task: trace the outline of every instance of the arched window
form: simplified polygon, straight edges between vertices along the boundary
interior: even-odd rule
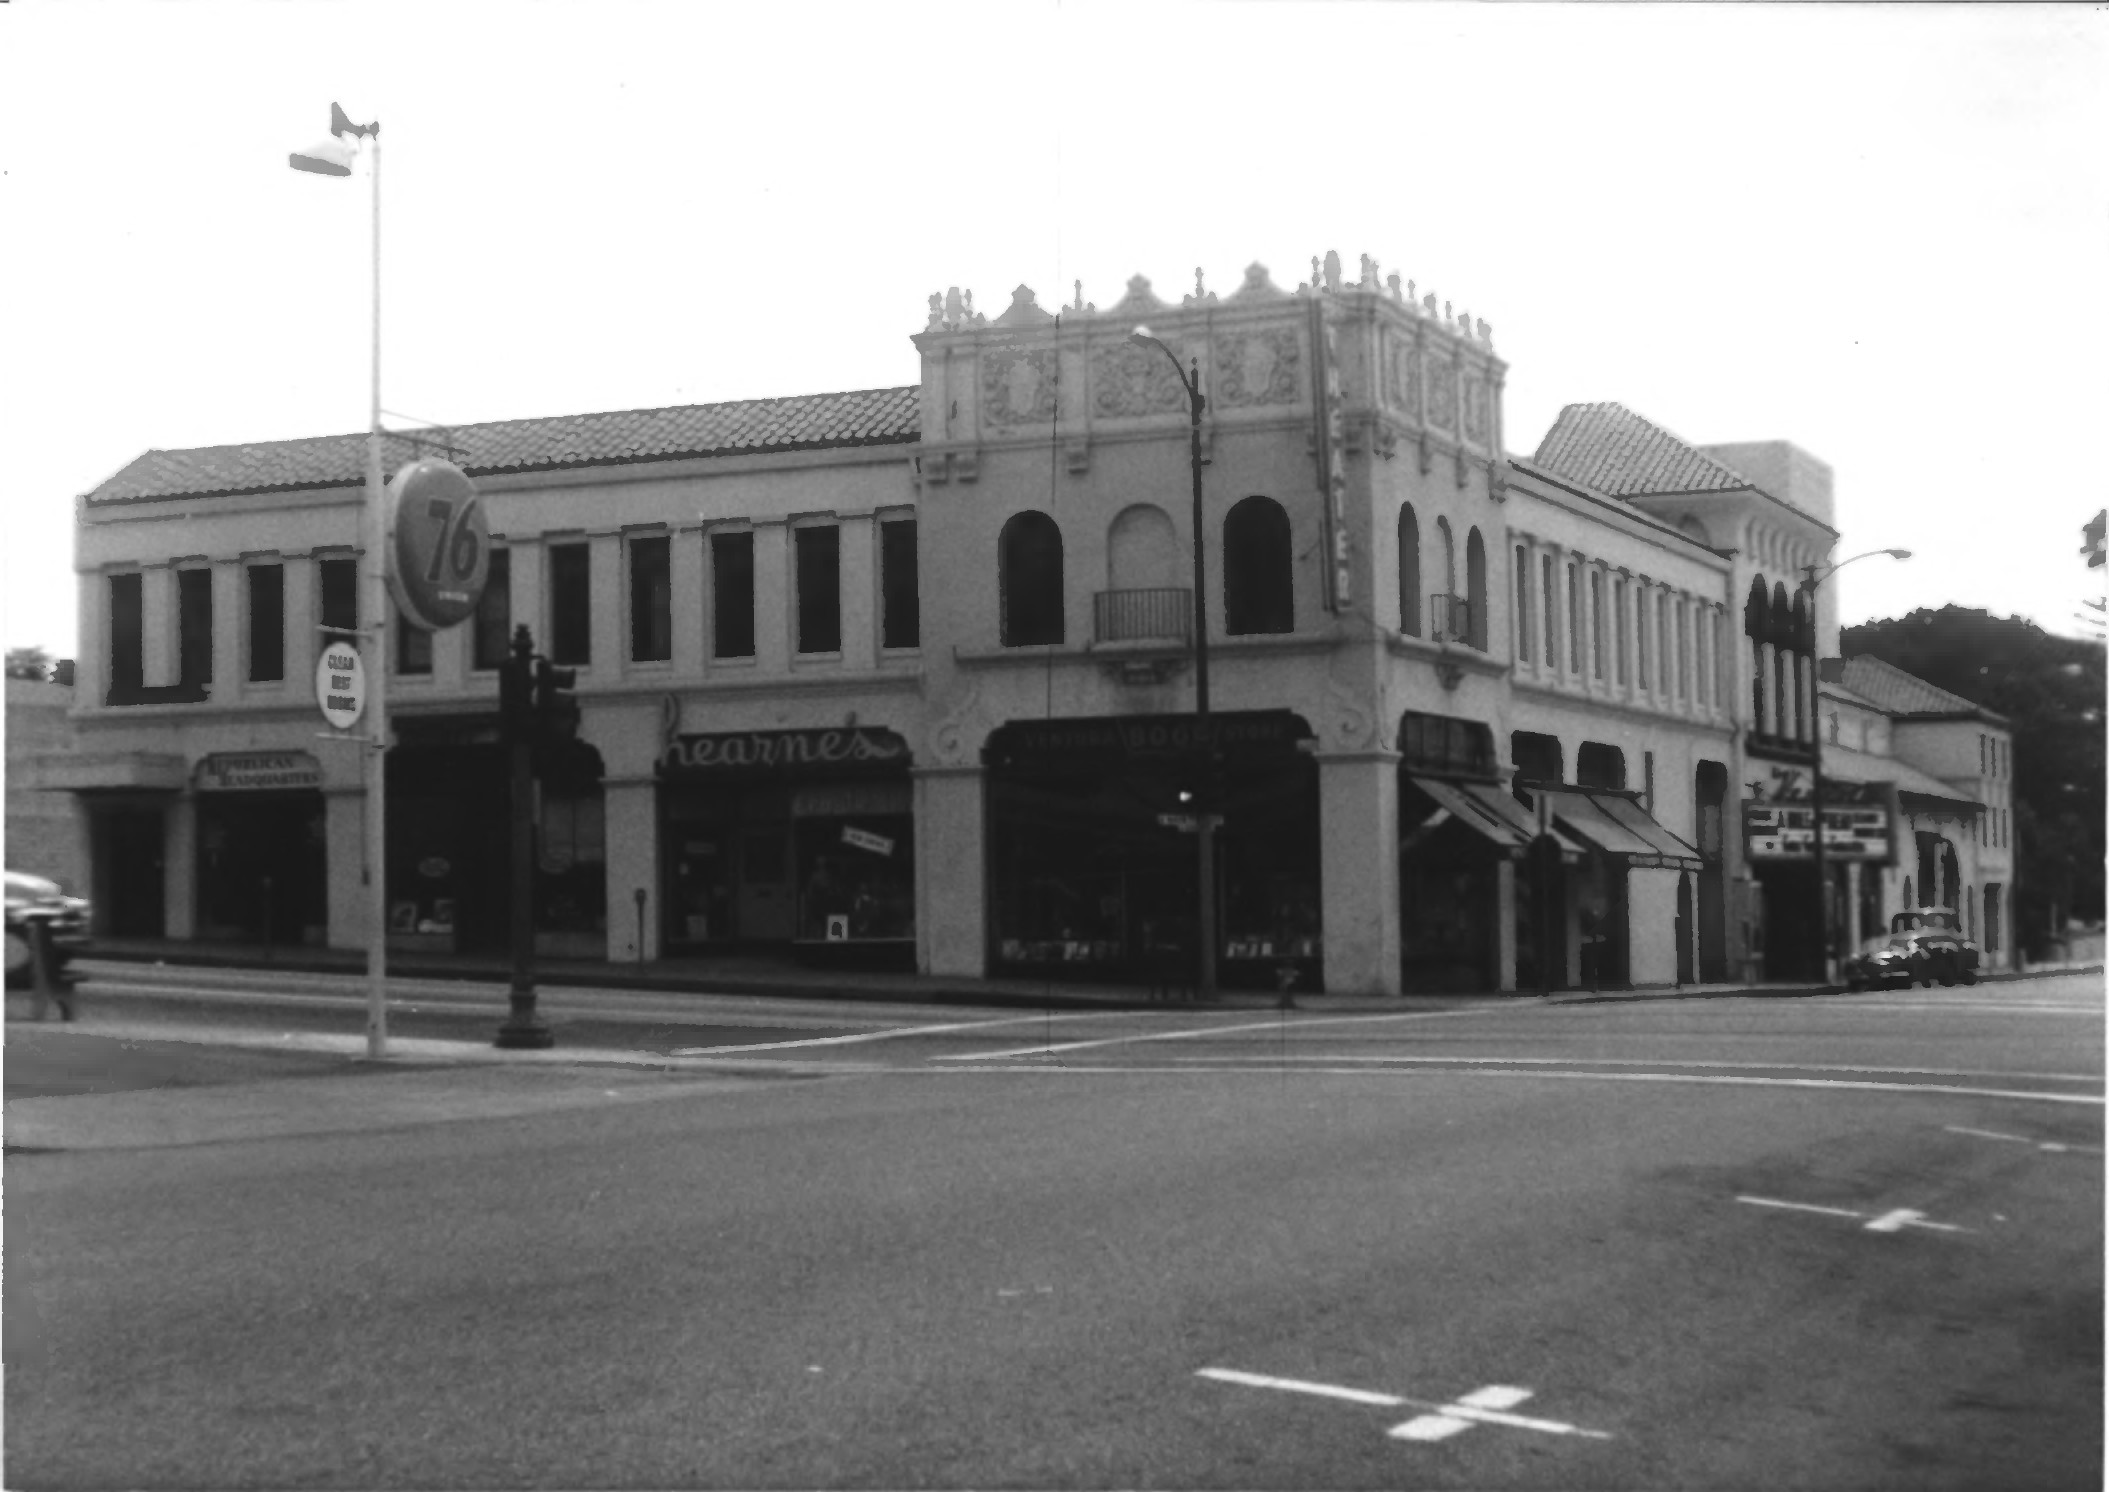
[[[1238,502],[1225,517],[1223,534],[1226,631],[1229,635],[1292,632],[1294,628],[1290,523],[1284,508],[1270,498],[1255,495]]]
[[[1769,630],[1769,602],[1764,577],[1760,574],[1754,577],[1744,610],[1744,630],[1750,646],[1751,666],[1751,731],[1758,736],[1767,735],[1770,713],[1766,707],[1768,673],[1766,647]]]
[[[1487,594],[1485,545],[1479,532],[1475,526],[1468,534],[1467,551],[1467,599],[1469,609],[1465,641],[1470,646],[1483,651],[1487,648]]]
[[[1797,712],[1790,683],[1791,651],[1794,632],[1793,620],[1784,583],[1776,581],[1771,599],[1769,637],[1773,669],[1771,680],[1773,705],[1776,719],[1776,735],[1788,739],[1794,738],[1798,729]]]
[[[1796,705],[1796,739],[1806,742],[1814,739],[1818,691],[1812,644],[1813,624],[1806,592],[1797,588],[1792,600],[1792,668]]]
[[[1597,742],[1583,742],[1577,750],[1575,781],[1581,786],[1623,790],[1627,782],[1622,750],[1614,746]]]
[[[1420,572],[1420,538],[1417,518],[1412,505],[1406,504],[1401,507],[1398,519],[1398,586],[1401,632],[1415,636],[1422,636],[1422,596]]]
[[[999,572],[1002,643],[1006,646],[1058,644],[1064,640],[1063,573],[1062,538],[1056,522],[1042,512],[1024,511],[1006,521],[999,538]]]

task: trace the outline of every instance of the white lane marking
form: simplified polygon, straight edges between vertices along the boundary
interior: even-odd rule
[[[1198,1376],[1226,1383],[1300,1393],[1378,1407],[1414,1407],[1430,1411],[1386,1432],[1395,1438],[1422,1440],[1442,1439],[1475,1423],[1481,1423],[1609,1440],[1609,1434],[1560,1422],[1510,1414],[1503,1411],[1532,1396],[1530,1390],[1500,1385],[1490,1386],[1446,1403],[1228,1369],[1209,1368],[1196,1371]],[[1426,1422],[1436,1422],[1421,1430],[1412,1429]]]
[[[1735,1200],[1742,1203],[1767,1207],[1859,1219],[1867,1215],[1860,1211],[1744,1195],[1738,1195]]]
[[[1874,1011],[1894,1011],[2011,1014],[2087,1015],[2100,1016],[2106,1013],[2103,1005],[2014,1002],[2004,1003],[1925,1000],[1913,1001],[1860,1001],[1847,996],[1844,1001],[1834,1004],[1807,1003],[1803,1008],[1833,1012]]]
[[[1075,1012],[1059,1015],[1041,1013],[976,1021],[887,1028],[877,1030],[763,1043],[736,1043],[716,1046],[673,1049],[670,1056],[697,1056],[848,1044],[994,1028],[1022,1024],[1045,1024],[1054,1020],[1076,1020],[1099,1016],[1104,1012]]]
[[[1865,1230],[1890,1233],[1897,1232],[1908,1226],[1919,1227],[1937,1231],[1960,1232],[1969,1231],[1954,1225],[1941,1224],[1928,1220],[1924,1214],[1912,1209],[1897,1209],[1876,1218],[1866,1224]]]
[[[1948,1232],[1966,1232],[1970,1230],[1953,1225],[1931,1222],[1924,1214],[1912,1209],[1897,1209],[1877,1216],[1864,1225],[1864,1231],[1895,1233],[1908,1226]],[[1848,1218],[1858,1220],[1869,1217],[1866,1212],[1743,1195],[1738,1195],[1735,1200],[1746,1204]]]
[[[1821,1072],[1908,1076],[1977,1077],[2016,1080],[2102,1083],[2104,1074],[2046,1073],[1801,1063],[1789,1061],[1723,1061],[1664,1058],[1609,1058],[1397,1055],[1375,1054],[1290,1054],[1285,1057],[1275,1054],[1175,1057],[1171,1060],[1186,1063],[1217,1062],[1251,1064],[1290,1062],[1348,1062],[1352,1063],[1481,1066],[1549,1066],[1574,1063],[1585,1067],[1618,1066],[1676,1069]]]
[[[932,1060],[951,1062],[983,1062],[1011,1060],[1024,1057],[1053,1055],[1092,1048],[1147,1042],[1185,1040],[1256,1031],[1276,1032],[1283,1025],[1280,1018],[1201,1028],[1139,1033],[1000,1051],[941,1055]],[[1542,1007],[1512,1003],[1482,1004],[1431,1011],[1410,1011],[1341,1016],[1322,1016],[1296,1022],[1299,1032],[1353,1023],[1396,1022],[1488,1014]]]
[[[1223,1382],[1258,1388],[1269,1388],[1332,1398],[1354,1403],[1383,1407],[1400,1407],[1408,1405],[1411,1401],[1398,1396],[1295,1379],[1256,1374],[1231,1369],[1205,1368],[1197,1371],[1197,1376]]]
[[[1951,1125],[1944,1127],[1948,1132],[1999,1141],[2004,1141],[2032,1145],[2045,1152],[2098,1154],[2102,1153],[2102,1147],[2061,1142],[2039,1141],[2026,1137]]]
[[[1618,1073],[1532,1069],[1475,1068],[1455,1070],[1419,1069],[1413,1077],[1456,1077],[1681,1084],[1707,1086],[1781,1087],[1899,1094],[1941,1094],[2060,1104],[2105,1105],[2103,1095],[2047,1093],[1939,1084],[1668,1073]],[[1220,1065],[1101,1065],[1002,1063],[992,1061],[973,1066],[931,1066],[888,1069],[901,1075],[992,1074],[1191,1076],[1220,1072],[1260,1077],[1276,1075],[1271,1069],[1244,1063]],[[1409,1075],[1365,1066],[1307,1066],[1297,1066],[1296,1071],[1313,1075],[1401,1078]]]

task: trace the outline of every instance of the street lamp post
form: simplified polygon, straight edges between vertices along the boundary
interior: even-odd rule
[[[1141,324],[1129,333],[1135,344],[1157,347],[1170,361],[1187,394],[1190,411],[1190,458],[1193,540],[1193,641],[1196,689],[1195,747],[1198,755],[1196,832],[1199,905],[1197,921],[1196,999],[1206,1001],[1216,996],[1217,962],[1214,880],[1215,778],[1210,719],[1209,668],[1201,432],[1205,397],[1201,390],[1196,358],[1190,372],[1171,348]]]
[[[1812,726],[1811,804],[1812,810],[1813,858],[1817,899],[1821,980],[1827,985],[1833,982],[1831,921],[1823,813],[1823,727],[1820,705],[1821,677],[1820,645],[1815,651],[1809,704]],[[1803,567],[1804,577],[1801,589],[1808,599],[1811,625],[1815,625],[1818,587],[1845,566],[1858,560],[1883,554],[1902,560],[1912,557],[1910,549],[1890,548],[1864,552],[1825,568],[1812,564]]]
[[[370,415],[366,440],[366,487],[362,526],[366,563],[361,637],[371,641],[364,766],[365,788],[364,822],[365,886],[367,892],[368,1056],[384,1057],[387,1043],[386,946],[386,750],[388,742],[387,685],[389,670],[386,642],[391,605],[386,581],[388,536],[383,471],[381,387],[380,156],[378,122],[356,125],[333,102],[330,139],[288,158],[293,169],[329,176],[350,177],[356,150],[344,140],[364,141],[372,186]]]

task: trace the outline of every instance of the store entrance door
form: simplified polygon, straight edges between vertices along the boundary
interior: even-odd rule
[[[790,873],[788,824],[778,823],[747,828],[740,835],[741,870],[739,900],[739,931],[744,939],[768,941],[790,941],[796,920]]]

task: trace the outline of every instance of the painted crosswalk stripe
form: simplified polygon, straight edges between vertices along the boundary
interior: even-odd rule
[[[1531,1390],[1505,1385],[1490,1385],[1449,1402],[1429,1401],[1309,1381],[1216,1368],[1197,1370],[1197,1376],[1220,1382],[1299,1393],[1378,1407],[1410,1407],[1426,1411],[1388,1430],[1390,1438],[1418,1441],[1437,1441],[1479,1424],[1604,1440],[1613,1438],[1607,1433],[1552,1420],[1514,1414],[1507,1411],[1533,1396]]]

